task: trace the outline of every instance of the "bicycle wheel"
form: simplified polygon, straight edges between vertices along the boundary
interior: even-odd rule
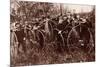
[[[53,40],[53,26],[54,26],[52,21],[49,20],[49,21],[45,23],[45,35],[47,40],[45,41],[48,43],[52,42]]]
[[[61,46],[65,46],[65,43],[64,38],[61,32],[60,35],[58,32],[60,31],[58,29],[54,29],[55,37],[56,40],[55,40],[57,44],[59,41],[60,45]]]
[[[76,25],[78,26],[73,27],[71,31],[69,32],[67,40],[67,44],[70,49],[72,48],[77,49],[75,48],[79,49],[81,47],[85,47],[86,48],[88,47],[91,48],[89,47],[93,45],[90,43],[93,43],[93,37],[89,29],[90,28],[85,27],[81,27],[80,29],[80,25]],[[87,50],[89,51],[91,49]],[[81,28],[81,32],[80,30]]]
[[[36,44],[36,36],[37,38],[36,33],[34,30],[30,30],[30,36],[29,34],[32,44]]]
[[[41,48],[42,47],[45,45],[45,39],[44,32],[41,30],[36,30],[36,40],[39,44]]]
[[[78,44],[79,36],[76,30],[73,28],[69,33],[67,39],[67,45],[69,49],[74,48],[76,48]]]
[[[11,57],[16,58],[18,55],[18,43],[17,45],[18,40],[16,35],[15,32],[11,32],[10,35],[11,35],[10,38],[10,53]]]

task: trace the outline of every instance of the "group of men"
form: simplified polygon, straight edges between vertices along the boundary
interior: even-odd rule
[[[25,44],[25,40],[29,39],[30,42],[31,40],[29,37],[31,37],[31,35],[29,36],[29,32],[30,30],[34,31],[40,29],[44,30],[44,32],[50,31],[47,29],[49,21],[48,23],[49,20],[55,21],[54,22],[56,25],[57,29],[59,29],[58,35],[59,34],[63,31],[66,30],[66,26],[69,24],[73,27],[79,24],[84,24],[88,26],[87,23],[87,19],[86,18],[82,18],[79,16],[81,15],[68,13],[64,15],[56,15],[58,16],[51,18],[53,17],[47,16],[43,16],[39,18],[33,18],[32,21],[25,21],[19,20],[21,21],[15,21],[11,23],[11,32],[15,32],[15,33],[17,37],[18,41],[17,44],[18,42],[18,46],[19,48],[22,44],[23,46],[21,47],[25,48]],[[23,50],[25,51],[26,49]]]

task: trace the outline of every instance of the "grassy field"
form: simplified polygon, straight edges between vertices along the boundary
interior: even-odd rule
[[[68,51],[66,48],[62,47],[63,48],[58,47],[55,43],[52,43],[44,45],[44,46],[42,49],[38,44],[37,42],[35,45],[34,43],[32,47],[34,48],[29,49],[31,48],[27,48],[27,51],[26,52],[22,52],[18,53],[17,57],[16,58],[12,57],[11,58],[11,65],[18,66],[31,65],[35,65],[50,64],[54,64],[69,63],[84,62],[96,61],[95,60],[95,50],[93,50],[89,53],[86,52],[89,52],[85,49],[83,49],[83,47],[78,49],[74,49],[69,52]]]

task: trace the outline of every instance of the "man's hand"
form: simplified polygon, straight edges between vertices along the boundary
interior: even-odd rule
[[[61,34],[62,31],[58,31],[58,34]]]
[[[25,36],[23,39],[24,40],[26,40]]]
[[[34,30],[36,30],[40,27],[36,26],[38,27],[34,26],[33,29]]]

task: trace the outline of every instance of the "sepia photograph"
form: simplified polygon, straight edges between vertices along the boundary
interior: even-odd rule
[[[11,67],[18,66],[22,66],[41,65],[55,64],[74,63],[93,62],[95,62],[95,5],[89,5],[66,3],[60,3],[46,2],[28,1],[10,0],[10,65]]]

